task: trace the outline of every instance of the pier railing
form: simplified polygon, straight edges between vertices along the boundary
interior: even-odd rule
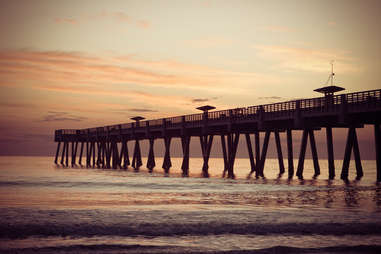
[[[208,112],[207,115],[207,121],[211,123],[222,121],[233,121],[251,119],[257,119],[262,116],[265,120],[280,118],[292,118],[296,112],[300,113],[304,115],[318,113],[334,113],[344,109],[349,112],[354,112],[376,108],[381,106],[381,89],[365,91],[338,95],[297,100],[268,104],[245,107]],[[71,129],[56,130],[56,134],[70,135],[79,134],[99,134],[112,131],[118,131],[141,127],[158,128],[169,128],[183,125],[192,126],[201,126],[205,120],[204,113],[192,114],[151,120],[141,121],[138,126],[134,122],[94,128],[83,129],[79,130]]]

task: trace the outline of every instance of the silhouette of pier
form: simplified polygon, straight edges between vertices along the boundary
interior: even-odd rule
[[[279,175],[285,174],[285,169],[279,133],[286,132],[286,139],[288,167],[288,177],[292,178],[296,172],[298,178],[303,179],[304,161],[308,139],[310,144],[314,168],[314,178],[321,174],[315,140],[314,131],[325,128],[327,144],[329,179],[334,179],[335,172],[332,128],[344,128],[348,129],[346,144],[340,178],[347,181],[350,158],[353,151],[356,168],[356,178],[361,179],[363,173],[357,137],[356,129],[368,124],[374,126],[374,133],[377,169],[377,182],[381,181],[381,135],[380,131],[381,113],[381,89],[336,95],[334,93],[344,89],[333,85],[314,90],[325,94],[323,97],[295,100],[271,104],[253,106],[217,111],[211,111],[215,107],[208,106],[200,107],[201,113],[145,121],[143,117],[132,118],[135,122],[87,129],[61,129],[55,131],[55,142],[58,142],[55,160],[57,165],[60,155],[61,142],[63,144],[60,163],[69,166],[69,153],[71,157],[71,165],[82,164],[82,157],[86,159],[85,165],[89,167],[110,168],[120,168],[124,169],[130,166],[137,171],[143,165],[140,146],[140,141],[149,139],[149,150],[146,166],[151,173],[155,166],[154,143],[156,139],[164,139],[165,152],[162,167],[167,174],[171,166],[170,146],[172,138],[181,138],[183,159],[181,168],[184,176],[189,176],[189,149],[191,137],[199,138],[203,158],[202,175],[208,177],[208,163],[214,136],[220,136],[224,163],[223,177],[234,178],[234,164],[239,140],[241,136],[245,136],[251,168],[249,174],[258,177],[264,177],[264,172],[267,150],[271,134],[274,134],[279,164]],[[293,130],[302,130],[302,138],[296,170],[294,173],[293,142]],[[127,143],[134,142],[131,162]],[[260,132],[264,133],[264,139],[260,148]],[[68,152],[71,145],[71,154]]]

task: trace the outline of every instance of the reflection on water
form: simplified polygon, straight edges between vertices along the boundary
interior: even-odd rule
[[[238,159],[236,170],[237,180],[221,179],[220,175],[223,162],[217,159],[211,159],[210,173],[213,177],[209,179],[200,178],[198,174],[188,178],[182,178],[180,169],[181,159],[173,159],[170,177],[164,177],[161,171],[150,174],[144,169],[137,173],[130,170],[112,170],[77,168],[65,168],[53,166],[49,158],[28,158],[35,161],[25,164],[15,161],[13,157],[11,162],[5,161],[3,156],[0,166],[0,207],[39,207],[105,208],[115,209],[134,205],[207,205],[222,206],[227,205],[280,208],[282,207],[299,208],[305,207],[345,209],[358,209],[370,211],[377,211],[381,203],[381,186],[375,185],[371,176],[374,170],[373,160],[364,164],[365,175],[362,181],[349,181],[317,179],[296,179],[278,178],[277,171],[270,168],[277,168],[277,160],[269,160],[265,171],[267,178],[252,179],[245,179],[249,166],[249,160]],[[306,161],[305,175],[313,175],[312,161]],[[195,165],[191,164],[191,169],[196,167],[202,163],[202,159],[194,159]],[[323,169],[321,178],[326,177]]]
[[[128,170],[112,170],[79,168],[66,168],[52,165],[52,158],[42,157],[17,158],[13,157],[0,157],[0,242],[12,246],[23,244],[30,246],[42,245],[51,238],[50,244],[57,245],[60,239],[66,244],[77,241],[117,244],[119,240],[129,244],[150,244],[161,243],[166,246],[178,245],[185,246],[204,247],[220,250],[270,247],[282,243],[290,245],[293,241],[304,247],[320,246],[319,241],[325,246],[381,243],[381,186],[375,183],[376,170],[374,161],[363,161],[364,177],[361,181],[351,180],[345,183],[339,179],[328,180],[328,171],[325,166],[326,161],[321,161],[322,175],[313,180],[313,161],[305,160],[304,180],[287,179],[287,173],[278,179],[278,160],[266,160],[265,179],[247,178],[250,167],[249,159],[237,159],[235,167],[236,180],[222,179],[223,160],[210,158],[210,179],[201,178],[202,159],[191,159],[189,179],[181,177],[181,159],[174,158],[172,162],[173,166],[168,177],[163,177],[163,171],[158,169],[151,174],[143,167],[139,173]],[[24,240],[9,240],[9,238],[27,238]],[[354,168],[350,168],[350,173],[355,172]],[[159,158],[156,164],[161,165]],[[62,239],[62,235],[70,237]]]

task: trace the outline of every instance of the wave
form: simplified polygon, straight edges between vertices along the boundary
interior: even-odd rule
[[[244,224],[222,223],[170,223],[142,223],[132,224],[132,223],[116,225],[88,224],[84,223],[64,224],[45,223],[43,224],[34,224],[30,223],[13,225],[9,224],[0,224],[0,238],[17,239],[21,239],[33,236],[42,236],[46,237],[51,236],[84,236],[88,237],[95,236],[145,236],[149,237],[168,236],[202,235],[216,235],[227,234],[250,235],[287,234],[296,234],[311,235],[315,234],[322,235],[381,235],[381,223],[298,223],[268,224],[248,223]]]
[[[285,253],[289,254],[296,253],[329,253],[333,254],[338,253],[381,253],[381,245],[336,246],[317,248],[301,248],[285,246],[275,246],[270,248],[246,250],[229,250],[231,251],[202,250],[173,246],[153,246],[131,245],[117,245],[99,244],[97,245],[72,245],[68,246],[46,247],[20,248],[4,249],[0,249],[3,254],[14,253],[22,253],[26,254],[31,253],[107,253],[138,253],[142,254],[149,253],[174,253],[199,254],[203,253],[210,254],[247,254],[251,253],[260,254],[276,254]]]

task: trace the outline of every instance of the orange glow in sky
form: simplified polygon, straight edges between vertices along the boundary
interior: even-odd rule
[[[379,26],[381,22],[381,0],[312,0],[306,1],[298,0],[174,1],[123,0],[119,1],[83,0],[51,1],[46,0],[24,1],[1,0],[0,5],[0,31],[1,35],[0,52],[0,154],[40,154],[53,153],[53,129],[68,128],[82,128],[128,122],[130,117],[141,114],[148,119],[195,113],[198,106],[208,104],[224,109],[319,96],[312,91],[323,85],[330,72],[330,61],[335,60],[336,83],[350,92],[380,88],[381,35]]]

